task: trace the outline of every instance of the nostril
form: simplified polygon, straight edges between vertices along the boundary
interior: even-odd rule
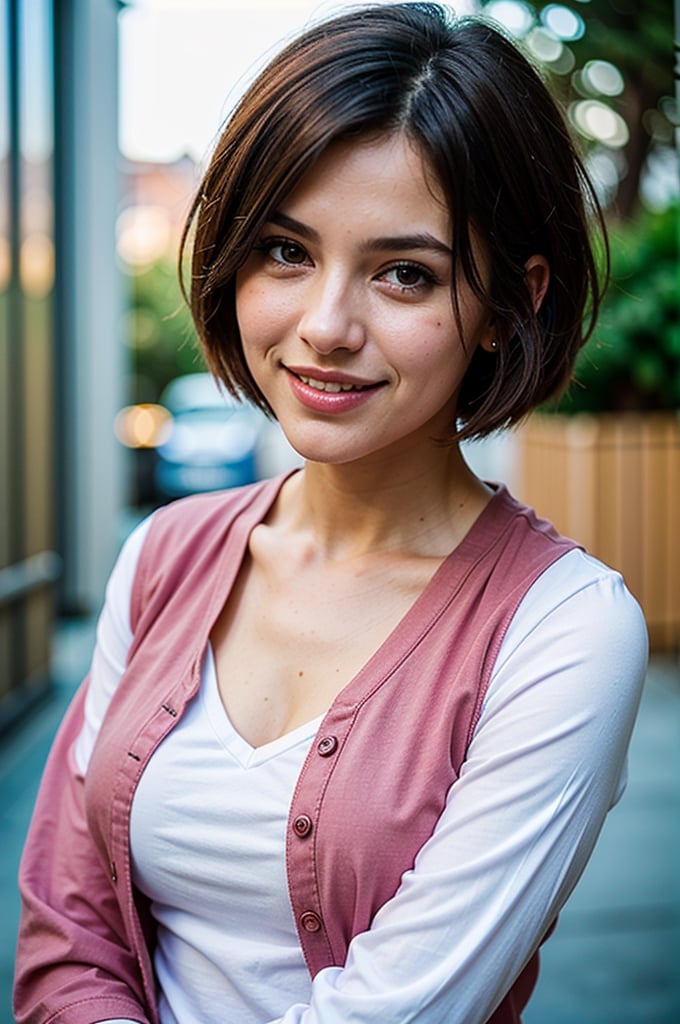
[[[298,334],[301,340],[318,352],[326,353],[339,349],[355,350],[363,345],[365,338],[365,333],[361,324],[355,319],[349,319],[346,314],[333,317],[307,313],[301,318],[298,328]]]

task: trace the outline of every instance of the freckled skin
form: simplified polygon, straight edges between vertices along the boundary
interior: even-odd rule
[[[259,245],[237,277],[237,312],[246,360],[259,388],[264,392],[291,443],[306,459],[339,464],[380,454],[412,453],[448,431],[455,417],[456,395],[475,346],[490,335],[488,313],[466,287],[461,286],[463,321],[468,346],[462,348],[451,301],[450,215],[419,153],[400,135],[366,143],[338,143],[331,147],[282,205],[263,230]],[[307,409],[296,398],[286,369],[291,367],[345,374],[376,385],[368,400],[338,416]],[[378,240],[426,236],[439,242],[439,247],[381,246]]]

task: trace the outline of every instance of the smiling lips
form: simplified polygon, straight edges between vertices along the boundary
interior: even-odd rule
[[[364,403],[386,382],[369,383],[348,379],[340,379],[335,375],[326,379],[298,372],[291,368],[287,368],[292,391],[298,400],[308,408],[320,412],[338,413],[348,411]]]
[[[308,377],[298,374],[299,379],[305,384],[317,390],[333,393],[361,390],[372,385],[359,385],[352,383],[347,383],[336,381],[323,381],[316,378]]]

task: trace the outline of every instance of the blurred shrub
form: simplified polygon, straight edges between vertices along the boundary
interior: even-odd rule
[[[166,384],[177,376],[205,369],[191,318],[180,291],[175,265],[169,260],[160,260],[140,269],[125,268],[129,303],[124,325],[125,340],[132,351],[132,375],[129,402],[156,402]]]
[[[602,306],[596,331],[580,354],[569,391],[553,408],[560,412],[636,411],[680,409],[680,286],[678,256],[678,211],[676,206],[662,213],[646,214],[613,230],[610,237],[612,268],[611,282]]]

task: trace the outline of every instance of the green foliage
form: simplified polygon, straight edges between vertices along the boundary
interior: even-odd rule
[[[166,384],[179,375],[199,371],[205,368],[191,320],[179,287],[176,267],[168,260],[160,260],[140,270],[124,269],[129,289],[129,308],[125,318],[124,333],[125,339],[132,351],[132,381],[130,402],[156,402]]]
[[[612,279],[602,306],[596,330],[577,360],[573,383],[568,393],[556,406],[560,412],[680,409],[680,286],[678,256],[678,218],[680,212],[676,206],[661,214],[644,214],[636,221],[622,227],[610,236],[612,267]]]
[[[650,155],[664,153],[672,146],[678,116],[673,83],[673,5],[667,0],[646,0],[642,5],[635,0],[562,0],[561,5],[583,22],[581,37],[565,39],[560,58],[541,57],[541,49],[532,44],[533,33],[547,31],[543,21],[555,4],[550,0],[513,0],[513,7],[526,14],[524,25],[516,30],[529,53],[541,68],[553,93],[568,111],[585,156],[594,156],[609,169],[601,183],[602,200],[619,219],[633,219],[639,207],[640,189]],[[592,135],[593,124],[584,124],[576,112],[582,100],[595,101],[622,120],[628,139],[610,139],[604,134]],[[602,61],[612,64],[622,76],[623,88],[620,93],[602,93],[593,79],[583,73],[590,61]],[[482,10],[494,13],[494,0],[482,0]]]

